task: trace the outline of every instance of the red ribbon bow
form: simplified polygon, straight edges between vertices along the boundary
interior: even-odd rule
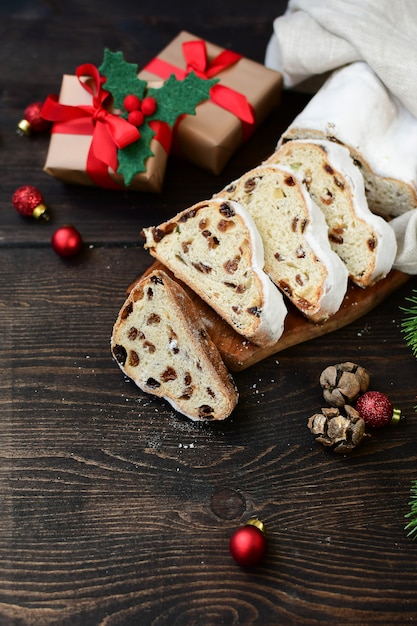
[[[109,174],[109,168],[116,172],[118,166],[117,149],[121,149],[141,138],[138,129],[126,120],[111,113],[104,108],[104,103],[110,94],[101,87],[104,80],[100,75],[98,70],[93,64],[83,64],[76,69],[77,78],[85,90],[92,94],[92,105],[85,105],[73,106],[60,104],[56,95],[49,95],[42,108],[41,115],[44,119],[55,122],[53,132],[64,132],[68,133],[92,135],[92,140],[87,160],[86,171],[92,181],[102,187],[116,189],[122,188]],[[92,79],[92,86],[81,78],[88,77]]]
[[[186,63],[186,70],[181,69],[165,61],[158,58],[153,59],[144,69],[166,80],[172,73],[181,81],[192,71],[201,78],[210,79],[231,66],[241,59],[242,55],[229,50],[225,50],[208,62],[206,43],[201,39],[182,43],[183,52]],[[210,89],[210,99],[219,106],[231,112],[242,121],[244,133],[247,137],[251,130],[245,125],[253,125],[255,121],[254,110],[245,96],[224,85],[217,83]]]

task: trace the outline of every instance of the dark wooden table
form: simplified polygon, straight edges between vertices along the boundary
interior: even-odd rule
[[[235,375],[241,398],[234,416],[223,423],[195,424],[176,414],[167,404],[146,396],[124,378],[109,352],[110,333],[129,284],[149,266],[150,258],[139,238],[141,227],[159,222],[209,195],[271,153],[280,134],[307,102],[307,95],[285,92],[281,105],[217,177],[170,157],[162,194],[130,193],[64,185],[42,172],[49,136],[18,137],[15,130],[26,105],[58,90],[62,76],[85,62],[100,64],[105,47],[123,51],[126,58],[142,67],[183,29],[262,63],[274,20],[286,4],[277,0],[191,3],[156,0],[150,3],[97,1],[60,3],[20,0],[0,2],[1,115],[0,120],[2,167],[0,230],[0,402],[0,624],[18,626],[214,625],[407,624],[417,621],[417,544],[405,536],[404,528],[412,480],[417,478],[416,362],[401,333],[402,307],[417,285],[415,277],[372,312],[346,327],[273,356]],[[307,419],[323,405],[318,379],[325,366],[347,360],[356,361],[371,371],[373,388],[386,392],[407,418],[398,426],[381,429],[349,456],[337,455],[315,442],[307,428]],[[254,514],[266,524],[269,547],[265,561],[253,570],[239,567],[227,550],[230,534]],[[42,192],[53,218],[46,224],[23,218],[12,208],[11,197],[17,186],[34,183]],[[49,241],[56,227],[71,222],[84,237],[84,252],[70,261],[53,253]]]

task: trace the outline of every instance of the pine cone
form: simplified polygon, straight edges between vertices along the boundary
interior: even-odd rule
[[[308,427],[313,434],[316,435],[316,440],[325,446],[330,447],[337,453],[347,453],[353,450],[362,440],[366,436],[365,429],[365,422],[354,408],[345,404],[346,417],[339,413],[339,408],[322,408],[322,413],[313,415],[309,418]]]
[[[339,364],[327,367],[322,373],[320,377],[320,384],[323,389],[323,397],[332,407],[342,407],[346,404],[351,404],[363,393],[368,389],[370,381],[370,376],[366,369],[352,362],[345,362]]]

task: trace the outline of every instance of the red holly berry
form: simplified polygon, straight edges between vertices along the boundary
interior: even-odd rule
[[[125,110],[129,112],[134,111],[139,109],[141,104],[139,97],[133,94],[128,94],[124,99],[124,106]]]
[[[155,98],[149,96],[143,99],[141,109],[145,116],[151,116],[156,111],[157,105]]]
[[[358,400],[356,404],[356,409],[367,425],[374,427],[381,427],[390,423],[393,417],[394,411],[393,405],[386,395],[378,391],[367,391]]]
[[[132,124],[137,127],[142,125],[144,121],[144,114],[139,110],[134,110],[129,113],[128,117],[128,121]]]

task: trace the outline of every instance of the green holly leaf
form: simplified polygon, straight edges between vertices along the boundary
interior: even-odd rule
[[[123,176],[126,186],[130,185],[135,175],[138,173],[146,171],[146,160],[154,154],[150,148],[150,144],[155,132],[149,125],[145,123],[140,128],[140,139],[130,144],[122,149],[118,150],[118,166],[117,173]]]
[[[142,99],[147,87],[147,82],[139,79],[137,75],[138,73],[138,65],[130,63],[125,61],[122,52],[112,52],[107,49],[105,49],[103,62],[99,69],[100,74],[106,77],[104,88],[112,94],[113,98],[114,108],[119,109],[123,109],[123,102],[125,97],[130,94],[135,95]]]
[[[209,98],[212,86],[218,82],[218,79],[204,79],[197,77],[195,73],[191,72],[182,80],[178,80],[172,73],[160,88],[149,88],[148,95],[155,98],[157,102],[157,108],[151,119],[155,119],[166,122],[172,127],[180,115],[185,114],[195,115],[195,108],[201,102]]]

